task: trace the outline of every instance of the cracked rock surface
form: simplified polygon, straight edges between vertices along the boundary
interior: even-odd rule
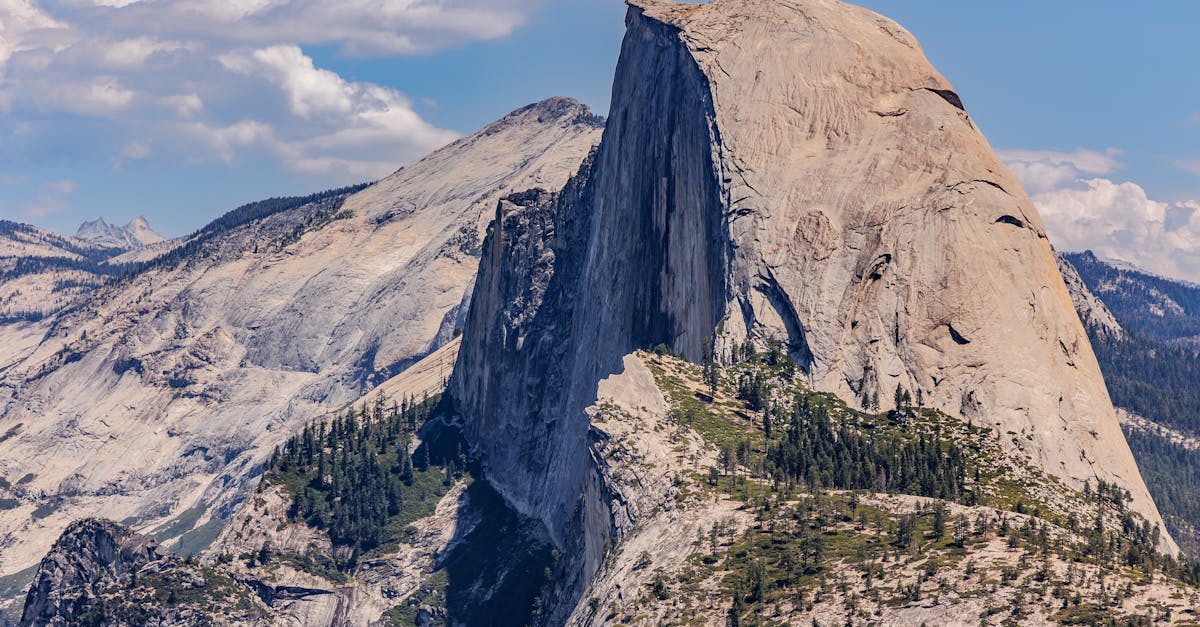
[[[834,0],[717,0],[703,5],[631,0],[607,128],[599,148],[560,194],[520,194],[501,204],[484,249],[484,259],[451,387],[467,437],[493,485],[522,513],[542,520],[577,579],[562,578],[557,595],[578,595],[630,520],[618,524],[610,508],[612,488],[589,460],[587,408],[597,400],[597,383],[622,370],[622,356],[661,344],[695,362],[714,348],[719,360],[743,341],[784,341],[814,390],[834,393],[856,407],[875,397],[888,410],[897,386],[922,394],[925,404],[1007,434],[1005,446],[1073,486],[1102,479],[1130,490],[1133,510],[1162,525],[1117,421],[1100,370],[1033,203],[978,130],[952,86],[930,65],[914,38],[890,19]]]
[[[1120,430],[1099,369],[1034,205],[973,123],[955,89],[928,63],[915,39],[895,23],[869,11],[833,0],[765,2],[718,0],[703,6],[636,0],[631,3],[630,38],[668,50],[696,64],[705,97],[691,102],[705,111],[713,141],[711,166],[717,175],[729,250],[724,346],[741,336],[785,339],[807,369],[814,387],[858,402],[877,393],[886,408],[897,385],[922,392],[928,404],[1000,430],[1033,435],[1028,453],[1038,466],[1076,485],[1098,478],[1119,483],[1132,491],[1135,508],[1156,523],[1160,520]],[[658,75],[640,87],[667,80]]]
[[[326,199],[246,223],[214,237],[179,263],[161,265],[96,291],[87,299],[37,323],[0,324],[0,435],[0,476],[8,479],[0,494],[17,502],[0,512],[0,574],[9,575],[33,567],[72,519],[99,516],[128,522],[140,531],[161,531],[181,519],[175,535],[201,527],[210,540],[257,479],[256,469],[273,448],[310,420],[349,403],[450,340],[461,321],[479,260],[479,240],[499,197],[531,187],[560,188],[600,138],[601,121],[575,100],[556,98],[525,107],[344,199]]]

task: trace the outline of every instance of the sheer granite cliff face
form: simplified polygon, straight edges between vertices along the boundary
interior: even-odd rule
[[[449,341],[462,323],[478,263],[480,238],[500,197],[532,187],[561,188],[600,138],[602,121],[575,100],[554,98],[523,108],[348,197],[306,205],[222,231],[177,263],[157,264],[39,322],[0,323],[0,434],[0,476],[8,479],[0,494],[19,503],[0,512],[0,575],[10,575],[33,567],[71,521],[87,515],[130,521],[140,531],[170,529],[209,540],[257,480],[259,463],[279,444],[308,421],[360,398],[361,394]]]
[[[1157,523],[1160,519],[1121,433],[1098,366],[1032,202],[971,121],[953,87],[931,67],[914,39],[899,26],[873,13],[832,0],[769,3],[729,0],[691,7],[647,1],[635,2],[633,19],[673,32],[708,80],[716,138],[714,168],[720,172],[733,251],[724,343],[744,332],[755,338],[785,338],[817,389],[860,400],[877,393],[885,406],[897,386],[921,391],[929,404],[994,428],[1044,470],[1077,485],[1098,478],[1119,483],[1132,491],[1135,508]]]
[[[491,481],[520,511],[543,520],[556,544],[578,554],[585,581],[616,533],[610,512],[620,505],[590,460],[589,425],[584,409],[595,401],[598,381],[621,370],[623,354],[662,343],[696,361],[713,346],[719,358],[743,340],[784,340],[814,389],[835,393],[855,405],[877,396],[886,410],[896,386],[922,391],[926,404],[998,430],[1006,447],[1074,486],[1102,478],[1130,489],[1134,508],[1155,523],[1161,522],[1119,428],[1103,379],[1034,207],[1020,184],[993,153],[948,82],[931,67],[911,35],[880,15],[832,0],[776,1],[720,0],[704,5],[632,0],[605,136],[594,157],[558,198],[539,195],[503,204],[489,239],[451,390],[467,434]]]
[[[614,109],[600,147],[559,196],[526,193],[503,202],[489,234],[473,298],[481,301],[471,309],[451,390],[466,417],[467,434],[495,478],[496,487],[523,513],[543,520],[557,543],[566,542],[563,530],[583,508],[578,487],[587,482],[587,424],[582,411],[596,399],[596,382],[620,369],[622,357],[636,348],[664,343],[700,360],[725,307],[726,250],[721,193],[712,163],[714,139],[707,115],[705,81],[688,55],[661,29],[641,29],[634,25],[624,44],[614,92]]]

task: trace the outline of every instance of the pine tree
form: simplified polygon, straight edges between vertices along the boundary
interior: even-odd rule
[[[703,366],[703,379],[707,386],[711,397],[715,398],[719,387],[720,370],[710,349]]]
[[[946,507],[944,503],[939,502],[934,509],[934,514],[932,530],[932,535],[934,539],[940,539],[945,535],[946,515]]]
[[[415,458],[413,462],[416,469],[422,472],[428,470],[430,463],[428,445],[422,444],[417,449]]]
[[[726,623],[727,627],[740,627],[741,614],[745,611],[745,601],[744,599],[745,593],[740,583],[736,583],[733,588],[732,595],[732,604],[728,613]]]

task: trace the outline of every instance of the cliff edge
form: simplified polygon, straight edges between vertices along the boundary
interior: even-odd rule
[[[466,435],[490,480],[521,512],[542,519],[556,544],[584,555],[584,572],[592,572],[618,532],[612,522],[616,503],[589,461],[589,422],[583,410],[596,401],[597,382],[622,370],[623,355],[660,344],[692,361],[723,360],[744,343],[783,342],[813,390],[833,393],[854,406],[890,409],[900,388],[928,406],[996,432],[1005,449],[1076,489],[1103,479],[1131,492],[1131,508],[1161,527],[1161,521],[1117,422],[1099,367],[1059,270],[1039,215],[1021,185],[994,154],[950,84],[928,63],[915,39],[895,23],[868,11],[832,0],[779,1],[719,0],[703,5],[632,1],[602,144],[561,194],[524,196],[502,205],[490,235],[451,389]]]

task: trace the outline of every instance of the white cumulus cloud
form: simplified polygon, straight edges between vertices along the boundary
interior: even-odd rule
[[[1072,251],[1092,250],[1099,256],[1131,263],[1154,273],[1192,281],[1200,280],[1200,203],[1193,201],[1168,202],[1152,199],[1142,187],[1132,182],[1117,182],[1108,177],[1095,176],[1114,174],[1122,165],[1115,159],[1121,153],[1113,148],[1103,152],[1079,150],[1072,153],[1020,150],[1001,151],[1001,156],[1022,180],[1043,218],[1052,242],[1058,249]]]
[[[316,68],[311,58],[307,57],[297,45],[279,45],[247,53],[223,55],[220,59],[221,63],[235,72],[264,78],[280,87],[287,96],[292,114],[302,118],[310,118],[314,113],[343,115],[351,111],[357,98],[366,90],[360,85],[351,85],[334,72]]]
[[[455,134],[426,122],[403,92],[390,86],[348,80],[315,62],[304,47],[321,46],[348,55],[382,56],[426,53],[448,46],[505,36],[523,24],[539,0],[161,0],[0,0],[0,163],[0,167],[51,158],[49,146],[71,146],[71,159],[94,159],[124,170],[155,159],[185,164],[273,160],[284,170],[302,174],[315,185],[337,185],[379,177],[455,138]]]
[[[1120,149],[1110,148],[1102,152],[1084,149],[1078,149],[1070,153],[1053,151],[1027,150],[1000,150],[999,155],[1021,179],[1027,190],[1033,193],[1057,188],[1074,182],[1084,175],[1106,175],[1114,172],[1122,166],[1116,158],[1120,155]]]
[[[222,56],[220,62],[229,69],[272,85],[285,97],[292,119],[289,124],[279,124],[275,148],[286,167],[296,172],[309,175],[332,172],[361,179],[378,177],[394,169],[398,163],[396,149],[407,146],[437,146],[453,140],[457,135],[429,124],[413,111],[411,102],[398,91],[370,83],[348,82],[333,72],[315,67],[313,60],[295,45],[281,45],[250,51],[243,51]]]

